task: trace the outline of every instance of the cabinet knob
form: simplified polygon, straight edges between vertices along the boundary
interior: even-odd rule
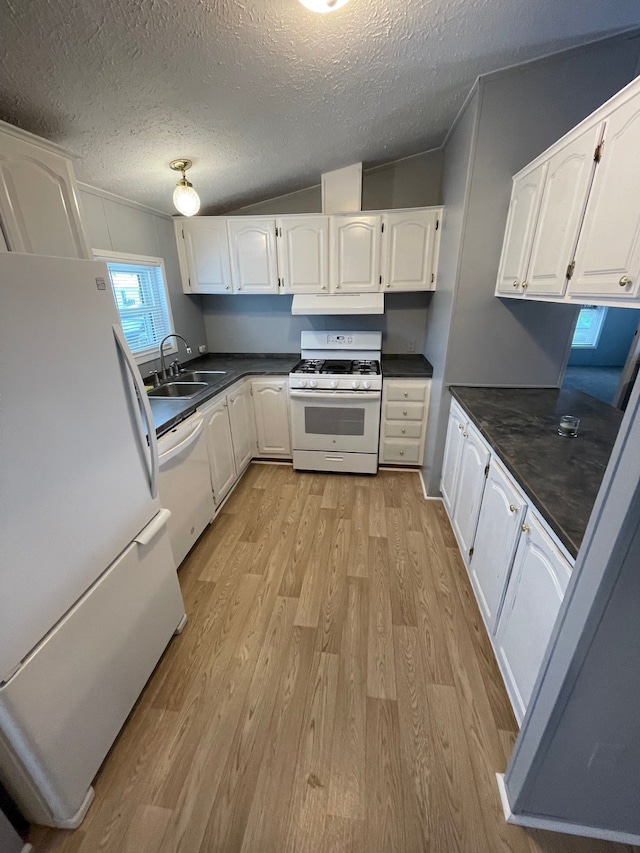
[[[386,286],[386,288],[390,288],[391,287],[390,283],[387,283]]]
[[[463,437],[466,438],[468,437],[468,433],[464,432],[463,433]]]
[[[326,290],[327,288],[327,286],[326,285],[322,285],[321,288],[322,290]]]
[[[403,415],[406,416],[407,416],[407,410],[403,410]]]
[[[463,424],[459,424],[458,427],[461,432],[464,429]]]
[[[513,285],[514,288],[517,288],[519,286],[519,282],[518,280],[514,280]]]
[[[234,398],[229,398],[231,403],[235,402],[234,401]]]
[[[408,396],[408,392],[404,392],[404,397],[407,398]]]
[[[525,281],[522,283],[522,287],[524,291],[525,290],[528,288],[529,284],[527,281]]]
[[[230,288],[229,284],[228,286],[227,284],[225,287],[226,290],[229,290]]]
[[[517,507],[515,505],[511,504],[510,503],[509,509],[511,513],[515,513],[517,511]]]
[[[404,428],[402,428],[401,431],[402,434],[406,434],[406,429]]]
[[[399,453],[400,456],[403,456],[404,454],[404,450],[400,450]]]
[[[632,279],[628,276],[625,275],[620,278],[619,282],[619,286],[624,287],[631,284],[632,283]]]
[[[529,532],[530,528],[526,524],[522,524],[521,526],[521,530],[524,534],[525,533]]]
[[[336,287],[336,289],[341,289],[341,285],[337,284]]]
[[[224,401],[223,405],[225,408],[229,406],[228,405],[227,401]]]

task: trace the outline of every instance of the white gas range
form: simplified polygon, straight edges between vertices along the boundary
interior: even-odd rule
[[[382,379],[380,363],[382,332],[324,332],[306,331],[301,333],[301,360],[289,375],[294,469],[364,473],[377,473]]]

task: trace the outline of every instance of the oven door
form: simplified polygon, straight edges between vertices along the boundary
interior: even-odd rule
[[[366,453],[378,453],[381,398],[381,392],[321,391],[291,389],[290,394],[293,449]]]

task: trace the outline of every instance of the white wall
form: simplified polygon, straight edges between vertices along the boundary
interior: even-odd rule
[[[173,223],[170,217],[86,185],[80,185],[79,196],[84,225],[91,247],[96,250],[106,250],[163,258],[175,330],[185,337],[193,349],[192,356],[187,356],[181,343],[177,355],[180,361],[197,356],[198,346],[206,343],[206,335],[199,296],[184,295],[182,288]],[[155,366],[155,360],[139,365],[143,374]]]

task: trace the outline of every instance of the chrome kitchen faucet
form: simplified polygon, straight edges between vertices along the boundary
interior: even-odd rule
[[[172,333],[164,337],[161,342],[159,348],[159,355],[162,379],[167,380],[167,374],[165,365],[163,348],[166,341],[172,337],[179,338],[185,345],[187,355],[192,353],[192,349],[184,337],[176,333]]]

